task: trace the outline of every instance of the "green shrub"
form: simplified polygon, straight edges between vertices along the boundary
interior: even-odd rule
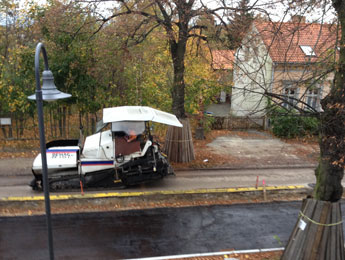
[[[275,136],[287,138],[302,137],[308,135],[314,135],[318,133],[319,127],[319,120],[314,117],[303,116],[295,111],[291,110],[292,111],[287,111],[281,108],[275,108],[270,114],[270,119],[271,127],[272,131]]]

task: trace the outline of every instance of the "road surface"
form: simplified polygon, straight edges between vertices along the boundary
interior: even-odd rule
[[[119,192],[138,191],[180,190],[207,189],[220,188],[254,187],[259,176],[259,185],[262,185],[262,181],[265,180],[267,186],[296,185],[307,185],[311,183],[315,183],[314,168],[278,168],[276,169],[254,169],[232,170],[208,170],[182,171],[176,172],[176,176],[169,176],[153,183],[121,189],[115,189]],[[12,196],[30,196],[39,195],[43,193],[32,191],[28,185],[33,176],[28,175],[12,176],[0,175],[0,198]]]
[[[285,245],[294,226],[301,206],[301,202],[278,202],[272,203],[176,208],[168,208],[111,212],[85,213],[54,215],[52,217],[55,259],[119,259],[184,254],[214,252],[222,251],[281,247]],[[48,253],[46,224],[44,216],[25,216],[21,217],[0,217],[0,254],[3,259],[48,259]],[[341,208],[344,212],[344,204]]]

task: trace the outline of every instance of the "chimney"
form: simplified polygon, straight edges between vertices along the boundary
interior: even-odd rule
[[[291,15],[291,20],[289,20],[293,23],[305,23],[306,21],[306,17],[302,15],[293,15],[292,17]]]

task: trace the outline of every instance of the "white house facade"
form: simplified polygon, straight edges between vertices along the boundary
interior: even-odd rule
[[[329,91],[333,74],[327,71],[331,67],[330,63],[335,62],[337,49],[335,45],[336,34],[333,26],[310,23],[297,23],[293,22],[283,23],[275,23],[263,21],[255,21],[244,38],[241,46],[236,52],[234,60],[233,82],[234,82],[231,99],[231,114],[240,117],[259,117],[266,114],[266,109],[269,103],[287,107],[297,107],[301,109],[311,109],[318,112],[321,108],[320,101]]]
[[[259,35],[259,33],[254,24],[253,24],[249,32],[243,40],[242,45],[237,51],[235,55],[233,80],[234,82],[231,99],[231,113],[235,116],[261,116],[265,113],[265,109],[267,106],[267,98],[264,97],[264,92],[271,87],[272,77],[272,70],[273,62],[264,43]]]

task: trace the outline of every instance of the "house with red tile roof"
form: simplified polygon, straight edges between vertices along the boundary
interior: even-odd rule
[[[231,111],[234,116],[260,116],[265,114],[268,103],[276,103],[283,106],[316,111],[321,111],[320,101],[329,91],[333,76],[331,69],[336,59],[337,50],[336,45],[337,28],[333,25],[312,23],[294,22],[270,22],[256,20],[243,40],[240,48],[235,52],[233,78],[234,84],[231,99]]]

